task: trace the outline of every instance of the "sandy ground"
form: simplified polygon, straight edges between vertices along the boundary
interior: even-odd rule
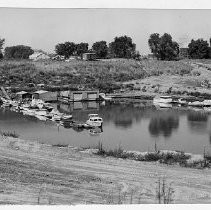
[[[148,77],[144,79],[133,80],[126,82],[123,83],[126,84],[134,84],[134,88],[142,90],[139,92],[142,92],[143,88],[145,88],[145,94],[155,94],[155,89],[157,89],[159,84],[158,94],[159,93],[165,93],[170,89],[168,88],[172,88],[172,91],[179,91],[182,93],[183,91],[192,92],[196,92],[211,94],[211,89],[201,87],[201,82],[205,80],[207,80],[211,81],[211,70],[207,69],[208,64],[204,64],[197,62],[197,63],[192,61],[191,65],[192,65],[193,69],[192,71],[192,75],[182,75],[184,76],[166,74],[158,76],[154,76]],[[201,74],[198,76],[194,75],[193,72],[198,72]]]
[[[105,158],[80,151],[76,148],[71,147],[61,148],[29,141],[7,137],[7,138],[0,137],[0,203],[3,204],[107,204],[130,203],[136,204],[141,203],[157,203],[156,194],[157,182],[159,177],[166,177],[167,184],[171,184],[174,191],[173,199],[172,203],[211,203],[211,170],[207,169],[203,170],[184,168],[177,166],[168,166],[157,163],[141,162],[130,160],[126,160],[111,158]]]

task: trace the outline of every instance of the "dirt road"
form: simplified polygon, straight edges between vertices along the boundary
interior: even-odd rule
[[[159,177],[165,177],[167,182],[170,183],[174,191],[172,203],[211,203],[211,170],[207,169],[203,170],[184,168],[177,166],[172,166],[162,165],[158,163],[141,162],[130,160],[126,160],[111,158],[105,158],[84,152],[72,147],[60,148],[25,140],[10,138],[4,138],[0,137],[0,203],[3,204],[93,204],[144,203],[157,203],[156,195],[157,181]]]

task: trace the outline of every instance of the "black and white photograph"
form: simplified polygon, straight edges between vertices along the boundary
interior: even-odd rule
[[[99,6],[51,7],[49,2],[49,8],[45,5],[20,7],[0,5],[0,206],[11,205],[95,205],[168,204],[211,204],[211,8],[154,8],[122,6],[113,7]]]

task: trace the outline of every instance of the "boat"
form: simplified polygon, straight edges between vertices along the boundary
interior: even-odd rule
[[[204,100],[203,103],[204,106],[211,106],[211,100]]]
[[[167,104],[172,103],[173,100],[171,96],[157,96],[153,99],[153,103],[156,104],[162,103],[163,104]]]
[[[47,116],[48,114],[46,109],[40,109],[35,111],[35,115],[43,116]]]
[[[72,119],[72,115],[63,115],[61,118],[61,120],[68,121],[66,120],[71,120]]]
[[[179,98],[178,101],[179,104],[182,105],[187,105],[189,103],[185,100],[187,99],[181,98]]]
[[[105,96],[107,95],[104,93],[100,93],[99,96],[106,101],[108,101],[112,100],[112,97]]]
[[[188,106],[199,106],[200,107],[204,105],[204,103],[200,101],[195,101],[191,102],[188,102]]]
[[[94,127],[101,127],[103,123],[103,119],[102,118],[97,115],[99,114],[89,114],[89,116],[88,114],[89,118],[86,122],[86,124],[91,126]]]
[[[42,121],[46,121],[48,119],[44,116],[38,115],[35,115],[35,117]]]

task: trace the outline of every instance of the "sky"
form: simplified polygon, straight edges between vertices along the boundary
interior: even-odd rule
[[[30,46],[34,49],[41,49],[47,52],[54,52],[55,46],[56,44],[68,41],[77,43],[84,42],[90,43],[89,44],[90,49],[94,42],[104,40],[108,43],[112,42],[116,36],[126,35],[131,37],[133,41],[136,45],[136,49],[142,54],[146,54],[150,53],[148,45],[148,39],[151,33],[156,33],[163,34],[164,32],[171,34],[172,38],[180,44],[180,47],[186,47],[191,39],[195,39],[202,38],[208,41],[211,36],[211,10],[174,10],[132,9],[28,9],[6,8],[0,8],[0,38],[5,38],[5,43],[4,47],[22,44]]]

